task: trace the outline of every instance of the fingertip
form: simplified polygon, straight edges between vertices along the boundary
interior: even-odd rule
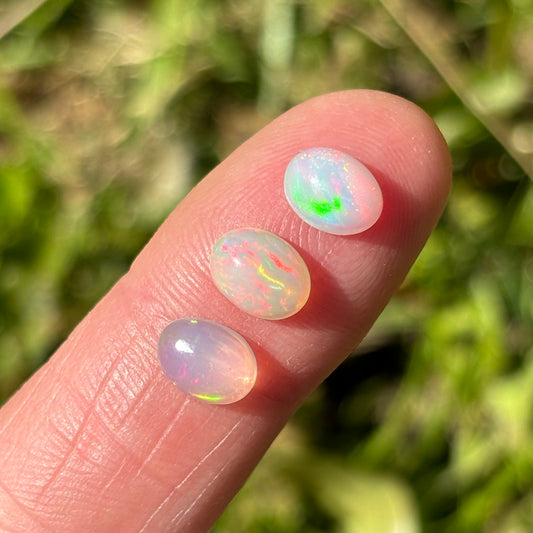
[[[319,96],[293,108],[252,137],[207,176],[172,213],[124,277],[55,355],[49,371],[35,386],[18,395],[19,419],[31,421],[32,441],[12,423],[6,433],[8,445],[2,451],[7,473],[26,477],[11,490],[26,497],[31,476],[44,487],[33,498],[33,505],[48,504],[46,518],[49,529],[77,530],[93,518],[103,531],[112,522],[144,531],[161,524],[188,525],[190,531],[198,531],[214,517],[240,484],[292,411],[360,341],[402,280],[441,213],[450,185],[450,159],[446,144],[432,120],[417,106],[399,97],[377,91],[353,90]],[[209,272],[209,261],[215,241],[224,233],[242,227],[260,228],[276,234],[298,249],[309,268],[312,280],[311,297],[299,313],[281,321],[261,320],[238,309],[215,286]],[[253,391],[235,406],[212,406],[188,398],[163,376],[157,360],[157,338],[169,322],[182,317],[198,317],[219,322],[242,335],[257,355],[258,379]],[[371,170],[383,191],[383,212],[374,226],[359,235],[340,236],[323,233],[305,223],[289,206],[283,194],[283,176],[288,162],[300,151],[315,147],[331,147],[355,157]],[[28,463],[27,454],[49,460],[49,477]],[[49,420],[69,420],[67,439]],[[83,509],[72,495],[75,486],[82,488],[74,494],[84,498]],[[21,441],[20,449],[8,444]]]

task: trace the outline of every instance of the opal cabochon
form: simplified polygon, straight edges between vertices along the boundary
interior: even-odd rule
[[[287,167],[284,180],[284,191],[288,202],[295,212],[308,224],[322,231],[338,235],[350,235],[359,233],[368,229],[377,221],[382,211],[383,201],[381,190],[375,178],[367,167],[351,156],[340,151],[329,148],[313,148],[301,152],[292,159]]]
[[[308,300],[311,285],[309,272],[305,263],[296,250],[288,243],[276,235],[264,230],[252,228],[244,228],[230,231],[219,238],[214,247],[210,265],[212,277],[216,286],[228,299],[245,312],[260,318],[273,320],[286,318],[298,312]]]
[[[161,333],[158,346],[158,355],[163,371],[177,386],[183,392],[210,403],[229,404],[240,400],[246,396],[255,384],[257,369],[255,357],[251,348],[241,335],[227,327],[212,321],[193,318],[183,318],[170,323]]]

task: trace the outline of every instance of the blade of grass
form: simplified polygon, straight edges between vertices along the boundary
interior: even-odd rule
[[[486,112],[482,103],[468,87],[463,74],[465,70],[461,65],[460,60],[454,56],[449,44],[452,40],[452,28],[444,26],[441,19],[437,19],[437,15],[425,10],[418,4],[409,0],[380,0],[381,4],[399,26],[403,30],[439,73],[451,89],[470,111],[494,137],[520,166],[529,177],[533,180],[533,153],[525,153],[517,150],[512,141],[512,134],[508,125],[497,117]]]
[[[5,13],[0,13],[0,40],[11,31],[28,17],[48,0],[27,0],[1,9]]]

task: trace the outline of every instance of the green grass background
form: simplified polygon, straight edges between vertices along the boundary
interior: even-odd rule
[[[390,91],[412,100],[428,111],[443,131],[453,155],[455,182],[445,214],[409,276],[362,346],[306,402],[216,526],[212,533],[419,533],[524,533],[533,531],[533,192],[530,181],[533,174],[533,4],[528,0],[357,0],[47,0],[4,0],[0,5],[0,400],[5,401],[48,357],[86,313],[127,268],[144,243],[194,183],[249,136],[287,108],[317,94],[340,89],[364,87]]]

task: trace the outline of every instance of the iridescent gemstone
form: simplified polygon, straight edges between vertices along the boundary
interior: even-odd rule
[[[310,293],[310,277],[307,267],[298,252],[284,240],[270,232],[258,229],[246,228],[231,231],[223,235],[215,244],[211,259],[211,274],[216,285],[223,294],[238,307],[249,314],[266,319],[282,319],[297,313],[307,301]]]
[[[193,318],[184,318],[170,323],[161,333],[158,346],[158,354],[162,370],[177,386],[183,392],[210,403],[226,404],[233,403],[245,397],[251,391],[256,379],[257,369],[255,357],[249,345],[239,334],[227,327],[212,321]]]
[[[338,235],[349,235],[359,233],[368,229],[377,221],[382,211],[383,204],[382,193],[376,180],[370,171],[358,160],[340,151],[328,148],[313,148],[302,152],[293,158],[286,169],[284,187],[286,197],[291,207],[308,224],[322,231]]]

